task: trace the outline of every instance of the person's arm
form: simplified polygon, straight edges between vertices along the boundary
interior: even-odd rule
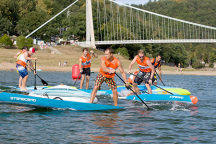
[[[94,51],[90,51],[91,56],[97,58],[98,58],[98,56],[95,52],[94,54]]]
[[[150,60],[147,60],[147,65],[150,67],[151,71],[151,75],[149,81],[150,86],[152,83],[152,79],[154,75],[155,71],[153,66]]]
[[[80,73],[82,73],[82,60],[83,59],[79,58],[79,65]]]
[[[16,55],[14,55],[14,58],[16,58],[20,55],[18,54],[21,54],[20,50],[19,53],[18,51]]]
[[[34,70],[34,74],[36,74],[36,73],[35,69],[31,60],[29,60],[29,65],[32,70]]]
[[[129,83],[128,85],[126,75],[124,71],[124,70],[120,61],[118,61],[118,68],[126,84],[124,85],[129,86]]]
[[[131,69],[134,63],[136,62],[137,56],[135,56],[133,60],[131,62],[129,66],[128,73],[131,73]]]
[[[25,59],[28,60],[36,60],[38,58],[36,57],[32,58],[34,57],[29,57],[27,52],[25,52],[24,55]]]
[[[111,69],[107,68],[105,64],[105,60],[101,57],[101,67],[104,72],[115,73],[117,71],[115,69]]]

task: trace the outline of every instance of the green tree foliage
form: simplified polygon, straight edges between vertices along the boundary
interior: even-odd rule
[[[27,46],[29,48],[33,46],[33,39],[31,38],[26,38],[22,36],[16,38],[17,42],[17,45],[19,49],[21,49],[25,46]]]
[[[12,29],[13,29],[13,25],[12,24],[6,17],[2,17],[2,15],[0,12],[0,35],[8,33],[6,34],[9,34]]]
[[[128,51],[127,48],[123,47],[121,47],[116,49],[113,51],[117,54],[119,54],[119,53],[123,56],[128,59],[129,57]]]
[[[0,39],[0,43],[4,44],[6,46],[12,46],[13,44],[13,43],[10,38],[7,34],[4,34]]]

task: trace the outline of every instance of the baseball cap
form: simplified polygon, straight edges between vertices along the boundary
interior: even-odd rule
[[[30,51],[34,53],[35,53],[35,48],[32,47],[28,50]]]

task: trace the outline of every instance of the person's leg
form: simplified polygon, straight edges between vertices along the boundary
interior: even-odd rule
[[[28,75],[27,75],[22,79],[22,83],[21,92],[22,90],[27,91],[26,87],[26,83],[28,78]]]
[[[88,89],[90,76],[86,76],[86,91]]]
[[[90,99],[90,103],[94,103],[93,102],[96,96],[97,90],[98,90],[100,86],[94,86],[93,90],[92,90]]]
[[[145,84],[149,94],[152,94],[152,90],[149,84]]]
[[[88,89],[89,85],[89,81],[91,72],[90,67],[86,69],[86,89]]]
[[[118,98],[117,89],[114,89],[112,90],[113,94],[114,106],[117,106]]]
[[[81,90],[84,83],[85,78],[85,74],[82,74],[81,77],[80,88]]]
[[[91,93],[90,103],[93,103],[94,99],[96,96],[97,91],[100,87],[104,80],[104,78],[102,74],[98,73],[98,74],[95,80],[94,85],[93,91]]]
[[[19,86],[17,87],[21,88],[22,86],[22,77],[20,75],[19,82]]]

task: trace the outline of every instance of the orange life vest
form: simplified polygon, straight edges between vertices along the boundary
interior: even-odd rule
[[[133,73],[134,75],[131,75],[127,80],[127,82],[131,83],[132,85],[133,83],[135,78],[134,74],[135,75],[136,75],[140,72],[138,71],[136,71]]]
[[[100,58],[103,59],[105,62],[106,67],[110,69],[117,69],[118,67],[118,62],[119,60],[118,59],[114,57],[114,61],[113,59],[114,63],[111,63],[105,56]],[[115,73],[104,72],[102,68],[101,67],[99,72],[104,76],[107,78],[114,78],[115,74]]]
[[[156,60],[157,59],[153,58],[152,57],[151,62],[155,69],[156,71],[156,68],[161,66],[161,63],[160,62],[156,62]]]
[[[83,56],[79,57],[82,59],[82,68],[89,68],[91,65],[91,56],[88,52],[87,54],[87,58],[84,58]]]
[[[138,55],[137,54],[137,58],[136,61],[140,70],[140,71],[145,72],[151,72],[151,70],[148,65],[147,63],[147,59],[148,60],[150,59],[148,57],[145,57],[142,63],[141,61]]]
[[[17,64],[19,64],[23,66],[24,67],[26,67],[27,63],[28,60],[25,59],[24,54],[26,52],[23,52],[19,57],[18,62],[17,60]],[[29,57],[31,57],[29,53],[28,56]]]

